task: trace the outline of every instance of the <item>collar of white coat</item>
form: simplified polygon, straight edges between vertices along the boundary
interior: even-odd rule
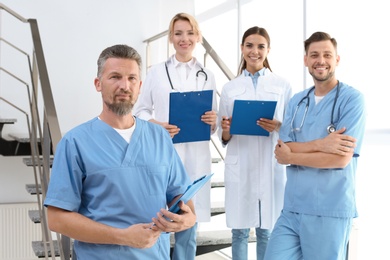
[[[170,60],[174,66],[176,68],[177,68],[182,65],[187,66],[192,70],[196,64],[197,61],[195,57],[193,57],[190,61],[186,62],[181,62],[176,59],[175,55],[172,55]]]
[[[253,75],[246,69],[243,70],[243,71],[245,75],[246,76],[250,76],[254,77],[259,76],[264,76],[265,74],[265,72],[267,69],[268,68],[264,67],[258,71]]]
[[[279,86],[280,82],[280,78],[278,77],[274,74],[267,68],[266,68],[262,77],[262,91],[280,94],[282,90]],[[231,93],[234,95],[238,95],[244,93],[246,90],[246,86],[243,84],[238,84],[234,86],[234,91],[232,88]],[[244,70],[236,79],[239,80],[248,80],[248,82],[252,83],[251,77],[247,77],[247,79],[245,79],[246,77]]]

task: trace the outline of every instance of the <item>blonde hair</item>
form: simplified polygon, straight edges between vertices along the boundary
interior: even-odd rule
[[[199,36],[199,42],[202,43],[202,36],[198,23],[194,17],[189,14],[185,13],[178,13],[172,18],[169,27],[169,33],[168,35],[170,43],[173,35],[174,26],[175,22],[179,20],[188,21],[192,27],[193,31]]]

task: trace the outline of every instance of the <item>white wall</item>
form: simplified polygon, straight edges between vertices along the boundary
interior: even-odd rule
[[[97,69],[96,61],[101,51],[106,47],[119,43],[127,44],[137,49],[143,58],[145,57],[145,47],[144,40],[167,29],[170,19],[178,12],[184,12],[193,13],[193,1],[169,0],[147,0],[143,1],[133,0],[85,0],[81,1],[75,0],[64,1],[54,0],[0,0],[0,2],[25,18],[32,18],[37,19],[43,46],[51,85],[61,130],[64,133],[79,124],[99,114],[101,109],[101,102],[100,93],[96,92],[93,82]],[[0,156],[0,203],[23,202],[33,201],[35,197],[28,195],[24,188],[25,184],[34,182],[32,170],[22,164],[22,157],[9,158]],[[28,24],[21,24],[16,20],[2,11],[0,18],[0,30],[1,36],[27,52],[31,52],[32,47]],[[4,85],[0,85],[0,93],[20,105],[26,104],[25,99],[25,86],[1,73],[1,82],[6,81],[8,86],[12,85],[13,91],[6,90]],[[17,69],[25,65],[25,58],[19,54],[2,47],[1,65]],[[27,133],[25,121],[25,117],[19,113],[15,113],[18,120],[17,124],[4,127],[3,132],[6,136],[8,132]],[[7,117],[7,112],[13,110],[1,101],[0,106],[0,117]],[[22,80],[29,81],[29,76],[25,73],[21,73]],[[8,57],[9,54],[16,54]]]
[[[64,132],[98,114],[101,108],[100,96],[94,89],[93,82],[96,72],[96,59],[103,48],[118,43],[124,43],[134,46],[145,58],[145,46],[143,40],[167,29],[169,21],[174,14],[181,11],[192,13],[195,9],[194,4],[204,3],[203,7],[198,9],[196,14],[203,18],[203,13],[226,0],[193,0],[189,1],[177,0],[70,0],[66,1],[54,0],[0,0],[1,2],[26,18],[37,18],[39,26],[61,129]],[[328,32],[338,40],[341,59],[337,74],[341,80],[361,90],[366,97],[368,112],[368,128],[385,130],[372,133],[366,138],[358,174],[358,202],[360,211],[359,224],[359,249],[361,253],[359,259],[389,259],[383,256],[388,254],[386,239],[377,239],[389,232],[389,227],[386,223],[389,212],[387,205],[389,176],[385,158],[390,146],[390,121],[387,114],[390,109],[387,65],[390,55],[387,50],[390,43],[386,25],[390,23],[386,1],[380,0],[365,1],[361,0],[328,0],[325,5],[322,1],[307,1],[307,36],[315,31],[322,30]],[[271,52],[269,57],[273,71],[292,81],[295,90],[299,90],[303,85],[303,1],[279,0],[281,1],[255,0],[242,8],[242,32],[251,26],[256,25],[266,28],[271,36]],[[238,45],[241,35],[237,35],[237,13],[233,10],[222,14],[227,20],[218,17],[208,20],[201,19],[201,28],[207,38],[223,59],[235,73]],[[24,188],[25,184],[34,182],[32,170],[24,165],[21,157],[0,157],[0,203],[27,202],[35,200],[33,196],[28,195]],[[31,50],[30,36],[20,36],[19,31],[28,31],[28,26],[10,25],[5,15],[0,15],[0,35],[21,46],[25,46],[27,51]],[[25,131],[25,126],[20,127],[24,119],[21,117],[17,125],[5,127],[4,132]],[[14,55],[8,59],[12,68],[22,66],[23,58]],[[17,104],[23,104],[24,89],[19,84],[16,96]],[[0,102],[0,117],[8,109]],[[0,83],[0,95],[8,94]],[[307,81],[308,87],[313,83],[309,75]],[[9,54],[1,51],[1,60]],[[7,79],[0,74],[0,80]],[[217,8],[213,13],[221,10]]]

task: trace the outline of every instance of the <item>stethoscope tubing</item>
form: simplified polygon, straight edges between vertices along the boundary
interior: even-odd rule
[[[206,84],[208,79],[208,75],[207,74],[202,67],[199,68],[201,69],[196,72],[196,85],[198,81],[199,73],[200,73],[204,75],[205,79],[202,90],[203,90]],[[172,90],[176,90],[173,86],[170,75],[168,70],[168,66],[166,61],[165,63],[165,67],[167,76]]]
[[[303,98],[299,101],[297,105],[291,121],[291,125],[290,126],[292,131],[300,131],[303,125],[306,118],[306,117],[310,102],[310,93],[315,89],[314,85]],[[337,101],[339,96],[340,89],[339,80],[336,87],[336,93],[333,104],[332,108],[330,125],[327,127],[327,131],[329,134],[335,131],[336,131],[336,129],[334,123],[334,112]],[[305,99],[307,99],[307,102],[305,106],[305,110],[302,121],[299,127],[295,128],[293,126],[294,121],[296,117],[296,115],[300,105],[304,102]]]

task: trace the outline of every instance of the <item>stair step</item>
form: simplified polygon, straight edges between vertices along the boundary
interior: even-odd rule
[[[224,182],[225,181],[212,181],[211,184],[211,188],[216,188],[225,187]]]
[[[222,159],[220,158],[212,158],[212,163],[218,163],[222,161]]]
[[[5,124],[13,124],[18,121],[17,120],[17,119],[4,118],[0,118],[0,135],[1,133],[1,132]]]
[[[9,133],[8,136],[14,140],[15,140],[20,143],[28,143],[30,142],[30,138],[25,136],[22,136],[11,133]]]
[[[17,120],[17,119],[4,118],[0,118],[0,124],[12,124],[18,121]]]
[[[226,229],[228,230],[205,231],[198,232],[197,246],[202,246],[213,245],[222,244],[227,244],[231,245],[232,241],[232,234],[230,229]],[[250,233],[250,235],[248,239],[248,242],[256,242],[256,237]]]
[[[26,184],[26,186],[25,186],[28,193],[32,194],[30,195],[35,195],[37,194],[36,185],[37,184]],[[39,195],[40,194],[42,194],[41,186],[39,183],[38,188]]]
[[[198,231],[197,236],[197,250],[196,254],[199,255],[205,254],[213,251],[222,249],[231,246],[232,241],[232,237],[231,230],[230,229],[226,230],[206,231]],[[36,256],[40,258],[45,256],[44,244],[43,241],[32,241],[32,247],[34,252]],[[53,242],[55,253],[55,257],[60,255],[58,243],[55,239]],[[256,242],[256,237],[251,235],[250,234],[248,241],[249,243]],[[170,237],[170,243],[172,248],[175,242],[173,232]],[[49,258],[51,255],[50,247],[48,243],[47,245],[49,252]]]
[[[0,136],[1,143],[1,149],[0,153],[5,156],[28,156],[32,154],[31,149],[30,138],[29,136],[25,134],[21,134],[9,133],[6,138]],[[36,151],[40,154],[42,154],[42,148],[40,144],[40,141],[38,141],[38,147],[37,145],[38,151]],[[3,126],[2,122],[1,124],[0,122],[0,128]],[[0,135],[1,135],[1,129],[0,131]]]
[[[8,140],[4,138],[2,132],[5,124],[13,124],[18,121],[16,120],[18,119],[0,118],[0,155],[7,156],[15,156],[15,148],[17,144],[17,142],[13,140]]]
[[[31,157],[27,157],[29,158],[23,158],[23,163],[28,166],[33,166],[38,166],[37,162],[35,162],[35,165],[33,163],[33,161]],[[51,168],[53,161],[54,158],[52,157],[50,157],[49,161],[50,165]],[[42,166],[43,162],[43,158],[41,157],[40,157],[40,163]]]
[[[28,213],[30,219],[35,223],[39,223],[41,222],[40,219],[41,219],[40,215],[39,210],[29,210]]]
[[[1,138],[1,133],[3,128],[5,124],[13,124],[18,121],[17,120],[17,119],[4,118],[0,118],[0,136]]]
[[[224,202],[220,201],[222,202],[212,202],[211,205],[211,216],[215,216],[220,214],[224,214],[225,213]],[[39,210],[29,210],[28,213],[30,219],[35,223],[41,223],[40,218]],[[35,192],[35,184],[34,187],[29,187],[28,190],[32,191],[30,192]],[[27,184],[26,187],[27,189]],[[33,185],[32,183],[31,185]]]
[[[223,249],[231,246],[232,242],[232,234],[230,229],[225,230],[205,231],[197,231],[197,248],[196,255],[201,255],[209,253],[214,251]],[[248,243],[256,242],[256,237],[251,234],[248,239]],[[171,235],[170,240],[171,244],[171,248],[172,248],[175,240],[173,235]]]
[[[220,201],[216,202],[211,202],[211,216],[214,216],[225,213],[225,208],[224,203],[223,201]]]
[[[45,257],[45,253],[44,242],[42,241],[32,241],[32,248],[34,252],[35,256],[39,257],[37,258],[41,258]],[[54,252],[55,250],[54,254],[56,257],[60,256],[60,252],[58,242],[57,240],[53,240]],[[51,257],[50,243],[47,243],[48,253],[48,257]]]

